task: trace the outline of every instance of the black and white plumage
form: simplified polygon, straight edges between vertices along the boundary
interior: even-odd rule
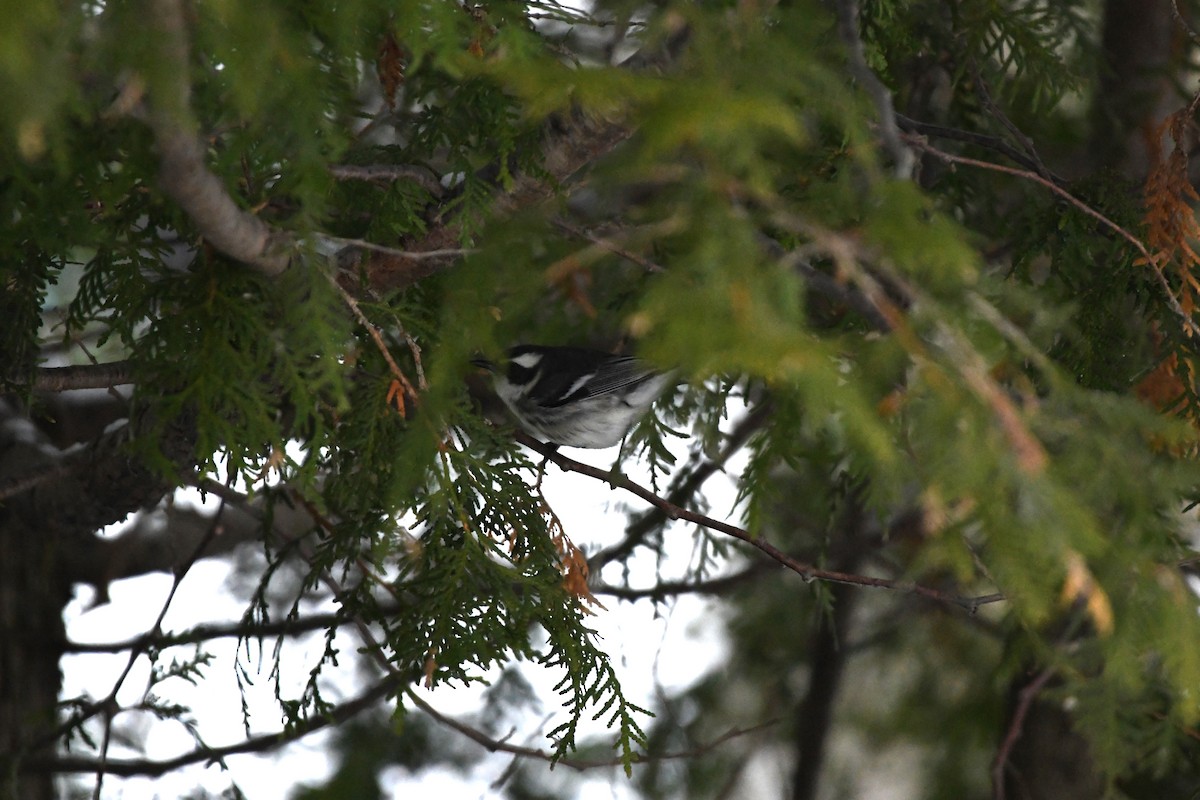
[[[499,366],[481,358],[472,362],[493,372],[496,392],[527,432],[549,443],[581,448],[604,448],[618,444],[630,427],[642,417],[669,382],[669,376],[653,369],[637,358],[574,347],[519,345],[508,350],[508,363]]]

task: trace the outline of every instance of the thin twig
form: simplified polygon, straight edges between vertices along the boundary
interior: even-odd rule
[[[903,130],[929,137],[953,140],[976,145],[1001,154],[1021,166],[1041,174],[1058,185],[1065,186],[1066,180],[1046,170],[1044,166],[999,137],[925,122],[913,119],[897,112],[896,116],[899,127]]]
[[[415,404],[419,402],[419,395],[392,356],[380,331],[365,315],[361,310],[357,301],[333,276],[329,276],[330,282],[341,295],[344,301],[358,320],[368,332],[387,364],[392,374],[401,385],[408,398]],[[406,409],[401,409],[402,416],[407,417]]]
[[[722,450],[714,456],[695,465],[681,474],[667,494],[667,501],[676,507],[688,504],[709,478],[723,470],[728,460],[744,446],[754,434],[766,424],[774,409],[769,400],[757,404],[754,409],[736,424],[726,438]],[[595,553],[587,560],[590,572],[598,575],[607,564],[627,556],[643,543],[649,534],[669,521],[669,516],[660,508],[655,507],[630,523],[622,540],[618,543]]]
[[[1200,45],[1200,35],[1187,21],[1181,12],[1178,4],[1178,0],[1171,0],[1173,16],[1175,20],[1186,33],[1194,44]]]
[[[556,758],[554,754],[540,749],[515,745],[496,739],[473,727],[440,713],[411,689],[406,689],[405,694],[415,705],[440,724],[454,730],[492,752],[503,752],[527,758],[531,758],[565,766],[578,771],[607,767],[622,766],[625,762],[623,758],[596,759]],[[779,719],[772,719],[747,728],[732,728],[716,738],[689,750],[653,756],[632,755],[633,763],[657,762],[697,757],[732,739],[754,733],[777,724]]]
[[[1000,593],[969,597],[957,595],[915,583],[824,569],[795,558],[741,527],[717,520],[674,504],[621,474],[594,467],[564,456],[553,447],[537,440],[520,430],[515,435],[518,440],[565,470],[582,474],[634,494],[662,511],[671,519],[683,519],[708,529],[728,535],[750,545],[799,575],[807,582],[814,580],[865,587],[888,589],[916,595],[938,602],[959,607],[973,614],[983,605],[1004,601],[1006,597]]]
[[[341,724],[394,693],[402,683],[395,675],[389,675],[358,697],[321,714],[304,719],[278,732],[250,737],[236,744],[219,747],[201,747],[171,759],[161,760],[107,760],[104,770],[109,774],[121,776],[160,776],[192,764],[216,762],[230,755],[271,751],[321,729]],[[97,759],[63,756],[49,759],[30,759],[22,765],[30,771],[58,773],[85,773],[97,771],[100,765]]]
[[[721,594],[751,581],[762,575],[767,569],[778,568],[777,564],[759,560],[740,571],[732,574],[706,580],[694,581],[664,581],[644,589],[635,589],[623,586],[601,584],[590,587],[595,594],[606,595],[629,601],[644,599],[661,600],[669,596],[674,597],[687,594],[713,595]]]
[[[606,238],[597,235],[587,230],[560,219],[554,221],[555,226],[566,232],[587,240],[599,247],[623,258],[643,268],[646,272],[655,273],[665,272],[665,268],[658,264]]]
[[[251,625],[241,621],[225,624],[201,624],[178,633],[144,634],[121,641],[93,643],[81,642],[67,642],[64,646],[64,653],[117,653],[136,648],[153,647],[160,650],[169,647],[210,641],[214,639],[236,637],[240,638],[296,635],[343,625],[352,621],[344,612],[335,612],[313,615],[300,619],[288,619]],[[383,614],[394,613],[399,607],[380,609]]]
[[[993,788],[993,800],[1006,800],[1004,781],[1005,772],[1012,749],[1022,732],[1024,721],[1034,700],[1055,673],[1054,668],[1046,668],[1032,681],[1020,691],[1018,704],[1015,709],[1009,727],[993,762],[991,773]]]
[[[978,69],[976,65],[972,65],[972,69],[975,85],[985,108],[990,112],[1022,147],[1028,157],[1034,164],[1033,169],[1040,175],[1048,179],[1053,179],[1043,163],[1034,146],[1033,142],[1005,113],[994,100],[987,82]]]
[[[146,645],[132,647],[125,667],[109,694],[99,705],[99,709],[104,712],[105,721],[104,730],[104,737],[96,770],[96,780],[93,794],[94,800],[100,800],[103,781],[108,763],[108,747],[110,740],[112,722],[118,708],[116,699],[117,695],[137,660],[147,649]],[[225,503],[223,499],[206,534],[194,550],[185,564],[175,573],[171,587],[154,623],[149,632],[153,636],[161,633],[163,621],[184,578],[208,546],[220,527],[220,519]],[[230,482],[234,478],[231,473]]]
[[[1153,270],[1172,310],[1190,335],[1200,335],[1200,329],[1181,306],[1158,262],[1143,242],[1123,227],[1053,182],[1035,172],[948,153],[930,144],[919,137],[910,135],[905,137],[913,146],[948,163],[960,164],[1003,173],[1030,180],[1043,186],[1130,243]]]
[[[4,481],[0,486],[0,502],[4,501],[30,490],[54,478],[65,476],[71,472],[70,468],[60,463],[53,463],[28,475]]]

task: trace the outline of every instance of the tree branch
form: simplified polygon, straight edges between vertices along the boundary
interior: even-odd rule
[[[539,749],[510,744],[505,741],[496,739],[469,725],[440,713],[411,690],[406,690],[405,694],[413,703],[438,723],[455,731],[492,752],[505,752],[521,757],[530,758],[568,767],[577,771],[606,767],[622,766],[626,763],[621,757],[602,759],[556,758],[554,754]],[[691,758],[701,755],[734,738],[750,734],[777,724],[778,720],[773,719],[747,728],[732,728],[717,738],[686,751],[668,753],[656,756],[639,756],[635,753],[632,758],[634,763],[642,763]]]
[[[95,364],[40,368],[34,374],[32,388],[36,391],[56,392],[72,390],[105,388],[133,383],[132,361],[117,361]]]
[[[289,234],[274,230],[251,213],[242,209],[229,194],[222,181],[207,168],[205,151],[200,142],[190,107],[189,48],[187,25],[181,0],[148,0],[147,9],[150,23],[157,32],[165,77],[160,80],[161,94],[151,94],[146,115],[160,155],[160,183],[163,189],[185,212],[208,243],[224,254],[268,276],[278,276],[288,267],[294,242]]]
[[[856,0],[836,0],[837,31],[848,52],[851,73],[875,104],[879,120],[879,128],[885,149],[894,162],[897,176],[906,179],[911,176],[916,161],[913,152],[903,141],[898,127],[891,93],[866,62],[864,46],[859,31],[859,10]]]
[[[291,636],[341,626],[355,621],[343,611],[312,615],[298,619],[284,619],[273,622],[250,624],[241,621],[222,624],[202,624],[177,633],[161,633],[156,635],[150,632],[123,641],[92,643],[68,642],[64,647],[65,653],[117,653],[136,648],[151,646],[160,649],[175,646],[205,642],[221,638],[256,638],[272,636]],[[379,612],[385,615],[399,611],[400,606],[382,605]]]
[[[97,772],[102,766],[107,774],[122,776],[160,776],[191,764],[217,762],[230,755],[270,751],[324,728],[341,724],[394,693],[402,684],[398,676],[389,675],[357,698],[338,706],[320,717],[310,717],[278,732],[250,737],[236,744],[219,747],[199,748],[171,759],[160,761],[145,759],[109,759],[103,762],[97,759],[65,756],[56,758],[32,758],[20,763],[22,768],[26,772],[77,773]]]
[[[727,438],[723,450],[715,457],[701,462],[680,478],[669,492],[666,499],[671,506],[681,506],[687,503],[711,476],[722,470],[730,457],[744,446],[751,436],[765,425],[772,412],[771,402],[765,401],[756,405],[754,409],[735,426]],[[668,522],[672,518],[663,508],[654,507],[630,523],[623,538],[619,543],[599,551],[588,559],[589,572],[596,575],[607,564],[627,556],[643,543],[648,535]]]
[[[1039,173],[1059,186],[1066,186],[1066,180],[1046,170],[1044,166],[999,137],[919,121],[898,113],[896,117],[899,127],[903,130],[929,137],[953,140],[976,145],[997,152],[1028,170]]]
[[[1140,239],[1102,213],[1077,198],[1064,188],[1033,171],[1018,169],[998,164],[948,153],[923,141],[918,137],[908,136],[908,141],[914,146],[948,163],[965,165],[1008,174],[1038,183],[1085,214],[1091,217],[1115,234],[1130,243],[1141,256],[1141,261],[1151,267],[1173,313],[1179,320],[1185,332],[1190,336],[1200,336],[1200,329],[1180,304],[1166,277],[1158,260]]]
[[[1021,734],[1025,719],[1035,699],[1055,673],[1054,668],[1046,668],[1041,672],[1027,685],[1020,690],[1018,703],[1015,709],[1007,731],[993,761],[991,773],[994,800],[1006,800],[1005,779],[1005,773],[1011,751]]]
[[[66,575],[72,580],[95,585],[99,594],[98,602],[107,602],[107,586],[111,581],[156,572],[175,572],[187,564],[193,549],[203,543],[199,558],[210,558],[230,552],[239,545],[260,539],[263,533],[260,520],[244,509],[225,505],[218,514],[206,513],[188,506],[173,505],[161,512],[143,512],[128,530],[113,538],[90,537],[69,549],[62,558]]]
[[[756,579],[769,569],[777,566],[768,561],[757,561],[739,572],[707,580],[693,581],[664,581],[644,589],[634,589],[629,587],[600,584],[591,587],[593,593],[611,596],[623,600],[633,601],[647,598],[658,601],[670,596],[676,596],[688,594],[721,594]]]
[[[442,196],[445,191],[436,174],[428,168],[409,165],[376,164],[378,165],[333,165],[328,168],[331,175],[340,180],[358,180],[372,182],[389,183],[402,180],[412,181],[436,198]]]
[[[565,470],[582,474],[634,494],[661,511],[670,519],[683,519],[708,529],[731,536],[757,549],[775,561],[800,575],[805,581],[818,580],[834,583],[893,590],[916,595],[936,602],[959,607],[973,614],[983,605],[1004,601],[1004,595],[999,593],[976,596],[961,596],[912,582],[895,580],[824,569],[792,557],[768,542],[738,526],[723,522],[676,505],[620,474],[591,466],[562,455],[555,447],[541,442],[521,431],[516,431],[515,439]]]

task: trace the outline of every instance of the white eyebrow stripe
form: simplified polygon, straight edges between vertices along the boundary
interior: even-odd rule
[[[533,369],[540,361],[542,357],[539,353],[524,353],[512,358],[512,362],[525,369]]]

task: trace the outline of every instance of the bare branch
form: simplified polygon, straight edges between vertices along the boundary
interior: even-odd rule
[[[72,390],[105,388],[133,383],[133,370],[131,361],[117,361],[97,364],[39,368],[35,373],[32,388],[37,391],[57,392]]]
[[[96,777],[94,797],[99,800],[104,777],[108,770],[108,748],[110,741],[112,720],[119,706],[116,698],[145,647],[137,646],[130,651],[125,667],[116,680],[110,692],[105,698],[81,708],[51,732],[33,741],[22,753],[30,753],[56,742],[68,732],[99,714],[104,716],[104,729],[100,758],[94,762]],[[161,607],[150,632],[153,637],[161,633],[161,626],[182,581],[190,569],[200,557],[217,530],[216,515],[213,519],[206,536],[193,549],[189,559],[175,573],[172,585]]]
[[[304,719],[279,732],[250,737],[239,743],[222,747],[200,748],[171,759],[159,761],[144,759],[110,759],[104,762],[93,758],[69,757],[28,759],[20,763],[23,769],[30,772],[75,773],[92,773],[103,767],[106,773],[119,776],[160,776],[191,764],[217,762],[228,756],[246,753],[268,752],[324,728],[339,725],[373,706],[395,692],[402,683],[399,677],[391,674],[355,699],[339,705],[321,716]]]
[[[68,653],[117,653],[136,648],[154,647],[160,649],[175,646],[205,642],[221,638],[255,638],[275,636],[290,636],[342,626],[355,621],[342,612],[334,612],[323,614],[315,614],[299,619],[283,619],[272,622],[249,624],[242,621],[223,624],[202,624],[177,633],[162,633],[155,635],[150,632],[123,641],[91,643],[67,642],[63,650]],[[380,613],[385,615],[399,611],[399,606],[384,605],[380,607]]]
[[[1066,180],[1050,172],[1038,161],[1014,147],[1000,137],[918,121],[897,112],[896,117],[899,127],[903,130],[929,137],[953,140],[976,145],[996,152],[1025,168],[1038,173],[1060,186],[1066,186]]]
[[[163,511],[143,513],[129,529],[114,538],[91,537],[64,552],[63,565],[65,573],[70,579],[94,585],[100,594],[99,603],[107,600],[106,585],[115,580],[156,572],[175,572],[187,564],[194,549],[203,542],[199,557],[210,558],[230,552],[239,545],[260,539],[262,535],[262,523],[246,510],[226,505],[218,514],[206,513],[188,506],[172,505]]]
[[[449,248],[437,250],[409,250],[390,247],[360,239],[322,235],[321,239],[334,243],[391,257],[419,261],[444,259],[448,261],[455,261],[463,256],[472,254],[479,251],[473,248]]]
[[[356,180],[387,183],[403,180],[412,181],[435,197],[440,197],[445,191],[434,172],[428,168],[411,165],[331,165],[328,170],[337,180]]]
[[[753,581],[769,569],[779,567],[768,561],[757,561],[739,572],[707,580],[691,581],[664,581],[644,589],[635,589],[627,587],[602,584],[591,587],[594,593],[611,596],[623,600],[633,601],[643,599],[661,600],[670,597],[688,594],[714,595],[723,593]]]
[[[5,501],[22,494],[53,479],[62,477],[70,473],[70,469],[59,463],[51,463],[16,478],[8,479],[0,483],[0,502]]]
[[[819,580],[833,583],[894,590],[919,596],[937,602],[962,608],[974,614],[981,606],[1006,600],[1004,594],[996,593],[978,596],[961,596],[909,581],[901,581],[820,568],[789,555],[763,539],[738,526],[718,520],[676,505],[620,474],[591,466],[562,455],[555,447],[543,443],[518,430],[514,437],[520,442],[565,470],[582,474],[634,494],[659,509],[671,519],[682,519],[737,539],[757,549],[775,561],[800,575],[806,581]]]
[[[1151,267],[1164,293],[1172,311],[1179,320],[1185,332],[1190,336],[1200,335],[1200,329],[1180,304],[1163,271],[1158,259],[1152,255],[1147,247],[1140,239],[1099,211],[1088,205],[1054,182],[1032,171],[1015,168],[948,153],[924,141],[920,137],[908,136],[907,140],[917,148],[951,164],[961,164],[1008,174],[1040,184],[1132,245],[1147,265]]]
[[[409,418],[408,403],[419,404],[420,396],[394,359],[378,327],[365,316],[356,300],[333,276],[329,276],[330,283],[341,296],[356,318],[368,333],[387,364],[393,376],[403,390],[403,393],[389,391],[388,400],[395,398],[399,413],[405,418]]]
[[[1004,779],[1010,753],[1021,734],[1025,719],[1033,702],[1056,672],[1053,668],[1046,668],[1027,685],[1020,690],[1018,703],[1014,711],[1009,727],[993,761],[991,773],[994,800],[1005,800],[1006,796]]]
[[[1051,180],[1055,180],[1043,163],[1032,141],[1008,116],[994,100],[987,82],[976,64],[972,63],[973,79],[979,96],[984,107],[1009,133],[1021,146],[1028,157],[1033,163],[1032,169],[1040,175]]]
[[[1184,17],[1179,7],[1178,0],[1171,0],[1172,10],[1173,17],[1177,23],[1186,33],[1191,41],[1196,45],[1200,45],[1200,35],[1188,22]]]
[[[440,724],[454,730],[492,752],[503,752],[565,766],[578,771],[606,767],[623,766],[625,762],[622,758],[598,759],[555,758],[555,754],[539,749],[515,745],[496,739],[469,725],[440,713],[410,689],[404,692],[415,705]],[[632,757],[633,763],[641,763],[692,758],[703,754],[732,739],[754,733],[777,724],[777,718],[746,728],[732,728],[713,740],[686,751],[675,752],[654,756],[640,756],[636,754]]]
[[[680,477],[667,495],[667,502],[673,506],[681,506],[688,503],[710,477],[723,469],[729,458],[743,447],[753,434],[762,428],[770,417],[772,410],[771,403],[767,401],[758,404],[744,419],[740,420],[727,437],[722,451],[714,457],[697,464]],[[588,560],[589,571],[597,576],[605,565],[627,556],[643,543],[648,535],[672,519],[662,508],[656,507],[646,512],[643,516],[631,522],[622,541],[592,555]]]

